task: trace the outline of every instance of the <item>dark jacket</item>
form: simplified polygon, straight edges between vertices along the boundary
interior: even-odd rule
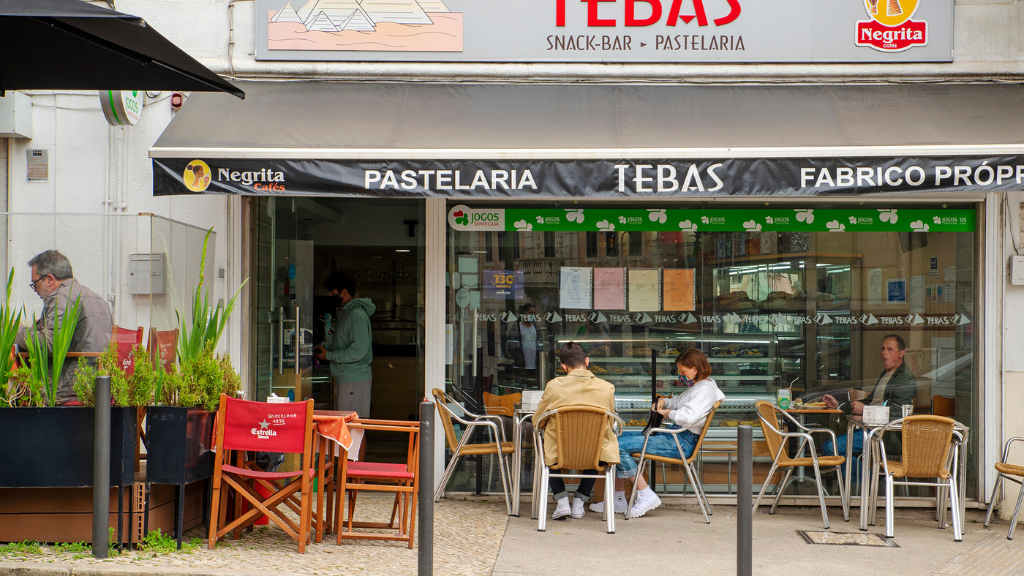
[[[36,321],[35,326],[45,340],[48,351],[52,351],[54,329],[58,318],[62,319],[66,309],[79,298],[80,308],[79,318],[69,348],[69,352],[103,352],[110,342],[113,325],[113,320],[109,304],[100,296],[73,278],[62,280],[61,285],[45,300],[41,318]],[[74,390],[74,377],[78,363],[78,358],[67,358],[64,363],[56,395],[57,404],[78,400]],[[23,326],[19,331],[15,342],[21,350],[26,350],[27,329]],[[87,362],[95,364],[95,359],[90,358]]]
[[[901,406],[907,404],[913,404],[917,394],[917,384],[915,375],[908,368],[905,361],[895,369],[883,393],[883,398],[890,410],[890,418],[897,418],[902,416]],[[873,402],[874,388],[871,392],[862,402],[869,405]],[[884,369],[879,376],[879,382],[885,373]]]

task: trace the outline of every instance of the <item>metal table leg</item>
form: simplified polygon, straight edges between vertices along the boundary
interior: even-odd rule
[[[513,421],[514,449],[512,467],[512,479],[511,512],[511,516],[519,516],[520,504],[522,456],[522,419],[518,416],[514,416]]]
[[[843,499],[844,515],[848,521],[849,518],[852,493],[852,445],[852,439],[854,431],[854,427],[853,423],[848,421],[846,437],[847,441],[846,455],[845,478],[846,491]]]
[[[870,489],[871,482],[868,481],[871,474],[871,465],[873,457],[869,431],[862,428],[860,433],[862,434],[863,444],[861,460],[861,475],[860,479],[861,493],[860,524],[860,530],[866,531],[869,517]],[[852,438],[848,436],[848,453],[850,453],[852,448]]]

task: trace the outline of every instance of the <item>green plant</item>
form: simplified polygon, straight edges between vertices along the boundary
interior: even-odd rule
[[[74,554],[87,553],[91,552],[91,545],[85,542],[79,542],[75,543],[56,543],[52,546],[55,553],[72,553]]]
[[[139,545],[139,550],[160,553],[167,553],[178,552],[176,539],[168,535],[163,534],[160,528],[149,532]],[[181,552],[190,553],[199,548],[201,540],[194,537],[191,541],[183,541]]]
[[[10,385],[10,378],[14,370],[14,355],[6,351],[11,351],[17,335],[22,315],[21,311],[15,313],[10,304],[10,298],[13,285],[14,273],[14,268],[12,267],[9,274],[5,301],[0,307],[0,383],[4,383],[0,388],[0,401],[10,406],[14,405],[20,395],[16,393],[17,388]]]
[[[193,295],[191,324],[187,323],[180,313],[176,311],[180,334],[178,342],[178,351],[179,361],[184,365],[203,353],[207,347],[215,348],[225,329],[230,315],[236,303],[238,297],[247,280],[243,281],[234,295],[226,304],[218,303],[215,307],[210,305],[210,290],[204,290],[206,256],[209,238],[213,231],[212,227],[205,236],[200,264],[200,280]]]
[[[79,318],[81,301],[79,296],[74,303],[66,307],[63,314],[59,314],[55,311],[55,320],[52,332],[52,342],[48,345],[45,337],[37,327],[35,316],[26,338],[32,376],[27,381],[33,405],[55,406],[63,368]]]
[[[12,542],[2,546],[0,546],[0,555],[5,555],[22,556],[26,554],[42,554],[42,548],[39,542],[26,540],[21,542]]]
[[[80,401],[86,406],[94,406],[95,382],[97,376],[106,375],[111,377],[111,397],[115,405],[123,407],[148,405],[152,400],[158,374],[145,350],[137,344],[133,349],[134,370],[131,376],[125,374],[119,357],[116,343],[111,343],[101,355],[95,365],[84,358],[80,359],[75,375],[74,390]]]

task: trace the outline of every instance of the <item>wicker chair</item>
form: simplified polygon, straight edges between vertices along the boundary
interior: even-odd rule
[[[693,486],[706,523],[710,524],[711,508],[700,482],[692,467],[692,463],[699,455],[703,441],[711,424],[713,416],[721,404],[720,401],[715,403],[709,412],[705,416],[704,425],[698,438],[691,456],[686,458],[679,442],[678,435],[686,429],[680,428],[671,429],[665,428],[656,428],[651,430],[640,453],[630,455],[639,458],[638,470],[642,471],[646,462],[659,462],[665,464],[675,464],[683,466],[688,480]],[[645,454],[648,442],[652,434],[671,434],[679,454],[679,458]],[[637,482],[634,481],[625,517],[629,520],[629,514],[636,498],[637,492]]]
[[[812,433],[822,433],[830,436],[835,447],[836,439],[834,432],[826,428],[809,428],[802,425],[789,414],[767,401],[758,401],[755,405],[759,416],[761,428],[770,452],[774,457],[773,462],[753,506],[755,513],[770,480],[778,468],[789,468],[778,488],[770,513],[774,513],[783,493],[789,482],[794,468],[811,466],[814,470],[815,479],[825,530],[830,528],[821,479],[822,468],[837,473],[840,496],[844,500],[845,489],[842,465],[845,461],[845,456],[817,456]],[[787,452],[788,438],[800,438],[801,442],[797,451],[798,456],[805,445],[809,445],[810,457],[791,458]],[[781,432],[779,415],[790,429],[800,431],[794,432]],[[849,520],[848,513],[844,508],[844,520]]]
[[[1022,485],[1010,523],[1007,539],[1012,540],[1021,504],[1024,498],[1024,466],[1016,465],[1008,463],[1010,447],[1013,442],[1024,441],[1024,437],[1013,437],[1008,440],[1005,445],[1001,462],[995,464],[995,468],[998,473],[996,482],[993,490],[984,525],[987,527],[990,521],[995,501],[999,493],[1001,483],[1004,478],[1011,481]],[[1012,476],[1022,477],[1022,479],[1015,478]]]
[[[515,452],[514,442],[504,442],[503,423],[501,417],[496,415],[476,415],[464,410],[466,418],[461,417],[453,412],[448,405],[447,397],[441,389],[436,388],[432,391],[449,448],[453,454],[435,493],[434,502],[438,501],[444,494],[444,490],[462,456],[472,456],[497,455],[507,510],[511,516],[511,481],[506,455]],[[475,427],[485,427],[492,431],[494,440],[487,442],[468,444]],[[453,419],[465,427],[461,439],[457,439],[452,421]]]
[[[878,457],[872,466],[876,476],[880,465],[886,482],[885,491],[886,518],[885,535],[889,538],[893,538],[894,485],[916,485],[937,487],[937,497],[941,502],[944,497],[942,488],[947,488],[950,500],[955,541],[962,541],[962,524],[955,473],[956,459],[949,458],[956,421],[950,418],[932,415],[915,415],[896,420],[883,427],[875,441]],[[902,430],[902,460],[898,462],[888,460],[882,440],[886,433],[894,433]],[[937,478],[938,482],[910,481],[906,478]]]
[[[600,460],[606,431],[610,425],[618,436],[625,425],[616,414],[602,408],[580,405],[558,407],[534,418],[534,440],[538,456],[538,465],[541,472],[540,485],[534,499],[539,500],[538,531],[546,530],[548,481],[551,476],[562,478],[605,478],[605,502],[614,502],[615,464],[602,465]],[[542,465],[544,450],[542,432],[551,420],[558,430],[557,438],[558,460],[553,468],[563,471],[558,474],[552,474],[548,466]],[[609,534],[614,533],[614,507],[606,504],[604,513]],[[593,469],[599,471],[598,475],[581,474],[577,471]],[[574,474],[566,473],[565,470],[575,470]]]

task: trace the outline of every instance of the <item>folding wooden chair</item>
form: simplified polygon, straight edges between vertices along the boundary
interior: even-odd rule
[[[334,519],[337,527],[337,543],[341,544],[344,539],[394,540],[407,542],[410,549],[414,546],[416,503],[419,474],[419,423],[414,421],[361,420],[347,424],[352,429],[400,433],[408,435],[407,457],[404,463],[351,462],[346,459],[342,461],[340,491],[347,496],[348,508],[347,522],[340,521],[341,505],[346,499],[339,495],[338,518]],[[396,494],[389,522],[354,522],[354,515],[358,493],[363,490],[390,492]],[[384,529],[398,531],[393,534],[385,532],[356,532],[354,528]]]
[[[314,428],[312,399],[303,402],[275,404],[234,399],[222,393],[217,418],[212,503],[208,547],[212,550],[218,540],[234,530],[233,538],[238,539],[241,531],[264,514],[298,543],[298,553],[304,553],[311,534],[312,512],[312,480],[316,470],[313,465],[312,446]],[[247,451],[298,453],[303,455],[301,470],[289,472],[264,472],[245,459]],[[227,497],[230,490],[235,492],[235,519],[226,525]],[[283,504],[299,515],[298,525],[278,507]],[[252,507],[246,512],[240,513],[242,499]],[[297,511],[291,499],[296,495],[300,498]],[[265,497],[256,490],[257,483],[269,496]],[[286,486],[281,486],[278,481],[291,480]]]

